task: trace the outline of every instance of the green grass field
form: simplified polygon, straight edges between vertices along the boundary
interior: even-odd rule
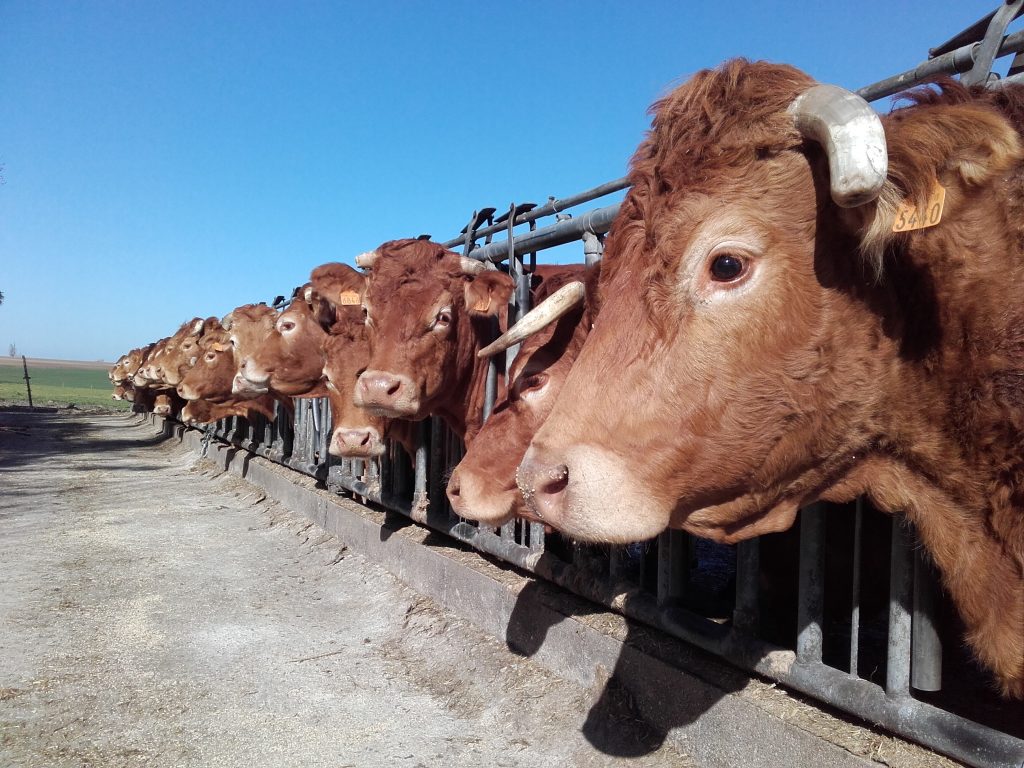
[[[101,406],[125,410],[130,409],[131,403],[111,400],[112,388],[105,368],[66,367],[55,364],[34,366],[29,362],[29,372],[34,405],[52,405]],[[3,359],[0,363],[0,402],[28,402],[20,360]]]

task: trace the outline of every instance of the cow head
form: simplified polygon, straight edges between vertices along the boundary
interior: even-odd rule
[[[995,95],[973,95],[952,85],[942,94],[931,92],[884,120],[889,170],[878,162],[875,117],[849,93],[831,100],[804,75],[788,67],[732,61],[718,70],[700,73],[657,105],[652,131],[633,157],[630,189],[606,247],[601,286],[602,310],[550,416],[532,441],[518,472],[521,490],[536,514],[580,539],[608,541],[645,540],[670,525],[728,543],[790,526],[799,507],[816,499],[846,500],[865,490],[882,510],[906,510],[916,524],[968,627],[968,640],[1008,694],[1024,695],[1024,536],[1021,529],[1021,434],[1024,406],[1019,383],[1024,372],[1024,319],[1019,298],[1024,282],[1024,256],[1014,220],[1021,206],[1019,124],[1024,96],[1012,86]],[[845,169],[859,154],[863,171],[882,170],[881,183],[864,185],[862,194],[834,187],[859,174]],[[922,215],[935,225],[911,232],[892,231]],[[941,216],[930,197],[937,182],[946,190]]]
[[[446,490],[453,509],[459,516],[499,527],[516,515],[526,516],[516,482],[516,470],[534,434],[550,412],[567,375],[590,329],[596,309],[595,294],[599,264],[589,270],[586,277],[589,297],[582,281],[583,267],[567,269],[545,280],[534,296],[538,305],[500,338],[481,351],[481,355],[498,354],[518,342],[522,345],[509,371],[506,398],[497,404],[451,476]]]
[[[240,368],[234,392],[251,395],[264,394],[270,391],[282,396],[296,397],[307,395],[318,387],[323,377],[324,353],[327,331],[334,319],[334,312],[330,303],[316,292],[311,283],[298,289],[289,306],[278,314],[272,331],[248,357]]]
[[[390,241],[360,260],[370,271],[363,302],[371,357],[355,388],[355,404],[389,417],[421,419],[441,409],[453,394],[463,401],[468,396],[466,390],[476,368],[475,353],[489,336],[493,317],[504,319],[514,282],[502,272],[486,270],[482,263],[447,251],[439,244],[421,240]]]
[[[273,333],[279,312],[263,304],[249,304],[236,308],[229,313],[221,321],[223,328],[227,331],[235,362],[236,370],[229,393],[254,397],[263,393],[249,391],[249,387],[241,373],[242,369],[247,365],[250,357],[256,353],[265,339]]]
[[[186,372],[176,389],[180,396],[188,401],[207,400],[212,402],[227,400],[231,395],[232,385],[237,369],[234,351],[228,331],[222,328],[205,334],[198,342],[197,359],[195,365]]]
[[[324,342],[322,373],[327,379],[327,395],[331,405],[333,429],[329,452],[334,455],[352,458],[372,458],[382,455],[385,450],[384,440],[388,419],[354,405],[354,390],[358,376],[364,370],[369,359],[369,352],[362,306],[367,276],[344,264],[331,263],[315,268],[311,275],[312,289],[330,305],[332,321]]]
[[[162,384],[173,387],[177,386],[185,370],[191,367],[197,355],[197,344],[205,329],[207,321],[201,318],[193,318],[180,326],[177,332],[168,339],[159,354],[154,360],[153,369],[154,374]]]
[[[160,380],[157,370],[160,365],[164,349],[169,337],[165,337],[150,345],[144,350],[139,366],[132,378],[133,384],[137,387],[148,387],[156,385]]]

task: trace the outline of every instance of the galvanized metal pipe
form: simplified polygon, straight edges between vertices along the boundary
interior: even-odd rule
[[[858,675],[859,657],[861,574],[862,541],[863,535],[863,516],[865,501],[863,497],[858,497],[855,504],[853,552],[851,598],[850,636],[849,665],[850,674],[854,676]]]
[[[886,693],[891,696],[905,696],[909,694],[910,677],[911,639],[912,562],[910,540],[904,518],[900,516],[893,516],[891,550],[889,623],[886,674]]]
[[[589,211],[577,217],[566,219],[517,236],[514,245],[514,254],[520,255],[561,245],[581,239],[585,231],[598,235],[607,233],[621,205],[617,203]],[[507,257],[509,250],[506,241],[497,241],[476,249],[469,254],[470,258],[498,263]]]
[[[559,213],[573,207],[628,188],[630,184],[627,177],[622,177],[577,194],[561,199],[554,199],[543,205],[521,214],[515,218],[514,225],[533,222],[541,218]],[[507,224],[503,222],[499,224],[481,228],[475,232],[475,237],[483,237],[495,234],[506,229]],[[441,244],[446,248],[451,249],[464,244],[465,237],[461,235]]]
[[[936,613],[940,593],[938,579],[929,559],[922,548],[916,547],[914,551],[913,580],[914,584],[913,599],[911,684],[916,690],[931,691],[942,690],[942,643],[936,627]]]
[[[824,505],[817,503],[803,508],[800,513],[800,545],[798,611],[797,658],[803,663],[820,662],[822,656],[823,638],[822,628],[824,587]]]

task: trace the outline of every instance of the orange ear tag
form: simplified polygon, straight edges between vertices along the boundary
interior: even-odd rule
[[[228,347],[220,343],[215,342],[210,346],[214,351],[219,352],[225,351]]]
[[[946,190],[936,180],[923,208],[918,208],[910,201],[905,201],[897,208],[892,229],[893,232],[906,232],[935,226],[939,224],[943,213]]]
[[[491,299],[489,295],[486,300],[482,298],[478,300],[476,304],[473,306],[472,310],[476,312],[488,313],[491,305]]]
[[[360,294],[354,291],[349,290],[340,292],[338,299],[339,305],[346,306],[355,306],[361,303]]]

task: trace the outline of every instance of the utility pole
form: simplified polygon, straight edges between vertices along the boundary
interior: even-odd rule
[[[27,392],[28,396],[29,406],[31,408],[33,407],[31,390],[30,383],[30,377],[28,373],[26,357],[22,355],[23,364],[24,372],[24,378],[26,385]]]

